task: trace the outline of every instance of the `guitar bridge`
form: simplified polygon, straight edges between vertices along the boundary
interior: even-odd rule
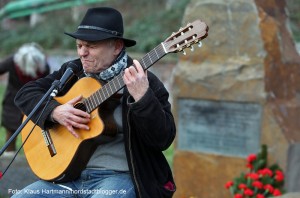
[[[48,130],[42,130],[42,134],[44,138],[46,145],[48,148],[49,152],[51,156],[52,157],[56,155],[57,153],[53,143],[52,139]]]

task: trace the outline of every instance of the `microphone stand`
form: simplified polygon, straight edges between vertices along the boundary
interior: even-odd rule
[[[59,80],[55,80],[52,84],[52,85],[48,91],[47,91],[43,97],[38,103],[28,116],[22,123],[19,127],[14,133],[11,137],[5,144],[0,151],[0,156],[2,156],[2,155],[7,148],[14,139],[19,135],[21,131],[40,107],[41,105],[49,96],[52,97],[56,96],[56,95],[58,91],[58,87],[59,87],[61,82]]]

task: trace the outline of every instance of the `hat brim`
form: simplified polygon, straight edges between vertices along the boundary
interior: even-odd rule
[[[86,30],[80,29],[73,33],[71,33],[63,32],[67,35],[72,37],[76,39],[79,39],[85,41],[99,41],[111,38],[119,38],[123,40],[126,47],[131,47],[137,44],[135,40],[128,39],[118,36],[113,35],[105,32],[100,32],[96,30]]]

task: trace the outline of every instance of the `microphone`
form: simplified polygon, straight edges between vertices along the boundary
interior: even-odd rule
[[[60,80],[55,80],[52,84],[55,88],[53,89],[51,94],[50,95],[51,97],[55,97],[59,91],[61,91],[65,84],[75,75],[81,70],[79,66],[72,62],[69,62],[67,66],[68,67],[64,73]]]
[[[67,67],[68,67],[59,81],[58,88],[58,90],[61,90],[68,81],[75,75],[80,71],[80,67],[74,63],[72,62],[70,62]]]

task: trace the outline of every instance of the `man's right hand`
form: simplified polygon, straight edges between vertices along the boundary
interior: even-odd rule
[[[66,127],[67,129],[74,137],[79,138],[79,136],[74,129],[75,128],[87,130],[89,130],[89,126],[87,125],[90,121],[90,116],[88,113],[74,107],[74,105],[80,101],[81,101],[82,97],[83,96],[79,96],[62,105],[56,107],[52,112],[52,118],[57,122],[62,125]]]

